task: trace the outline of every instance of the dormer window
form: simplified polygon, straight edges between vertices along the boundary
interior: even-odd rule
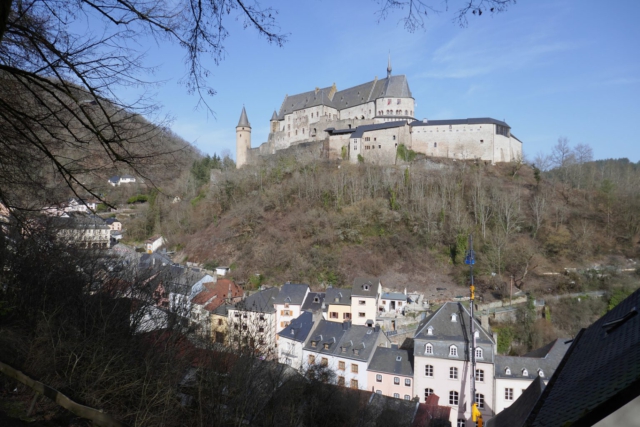
[[[451,318],[451,322],[457,322],[457,315],[456,313],[452,313]]]
[[[449,348],[450,351],[449,354],[450,357],[456,357],[458,356],[457,347],[455,345],[451,345]]]
[[[330,348],[330,343],[325,343],[323,347],[326,351],[327,350]]]
[[[511,375],[511,371],[509,367],[508,366],[505,370],[505,375]]]
[[[430,325],[427,329],[427,335],[433,335],[433,329],[435,329],[431,326]]]
[[[347,348],[345,347],[341,347],[341,351],[342,353],[346,353]]]
[[[478,347],[477,347],[475,351],[475,355],[476,359],[482,359],[483,357],[483,352],[482,348]]]
[[[538,372],[539,377],[544,377],[544,373],[542,369],[539,369]]]
[[[317,347],[317,343],[319,342],[315,341],[312,341],[311,344],[312,347],[315,348]]]
[[[319,297],[315,296],[317,297],[314,297],[314,303],[319,303]]]
[[[289,303],[285,303],[284,306],[285,308],[289,308]]]
[[[360,351],[359,349],[354,349],[353,351],[354,355],[359,355]]]
[[[474,331],[474,336],[475,338],[479,338],[479,331],[475,330],[477,331]]]
[[[365,291],[368,291],[369,289],[369,285],[364,285],[363,287]]]
[[[522,376],[528,376],[529,374],[528,375],[528,371],[526,368],[522,370]]]
[[[295,331],[292,327],[291,331],[291,335],[294,335],[295,333]]]
[[[432,355],[433,353],[433,345],[431,343],[427,343],[425,346],[425,354]]]
[[[339,302],[339,298],[337,296],[334,300],[335,303],[338,303]]]
[[[397,363],[398,362],[402,361],[402,357],[401,356],[397,356],[396,359]]]

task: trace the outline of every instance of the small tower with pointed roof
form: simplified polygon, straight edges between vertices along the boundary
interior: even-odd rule
[[[276,111],[274,110],[273,114],[270,121],[271,127],[271,133],[274,133],[278,131],[278,120]]]
[[[248,152],[251,147],[251,126],[248,119],[244,105],[243,106],[241,114],[236,130],[236,167],[240,168],[247,163]]]

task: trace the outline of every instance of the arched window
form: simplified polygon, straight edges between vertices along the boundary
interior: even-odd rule
[[[539,377],[544,377],[544,373],[542,369],[539,369],[538,372]]]
[[[424,391],[424,397],[425,401],[426,401],[428,397],[434,393],[433,389],[429,388],[425,388]]]
[[[475,351],[475,355],[476,359],[482,359],[483,357],[483,352],[482,348],[478,347],[477,347]]]
[[[449,404],[453,406],[457,406],[459,402],[459,393],[456,391],[450,391],[449,394]]]
[[[522,370],[522,376],[528,376],[529,374],[528,375],[528,371],[526,368]]]
[[[431,343],[427,343],[425,346],[425,354],[430,355],[434,354],[433,353],[433,345]]]
[[[427,329],[427,335],[433,335],[433,329],[435,329],[431,326],[430,325]]]
[[[511,375],[511,371],[509,367],[505,368],[505,375]]]
[[[449,356],[453,357],[457,357],[458,356],[457,347],[455,345],[451,345],[449,349]]]
[[[428,377],[433,377],[434,370],[432,365],[426,365],[425,368],[425,376]]]
[[[480,393],[476,393],[475,396],[475,403],[477,403],[479,409],[484,409],[484,395]]]

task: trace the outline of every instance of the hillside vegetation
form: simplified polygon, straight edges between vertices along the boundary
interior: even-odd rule
[[[354,165],[322,161],[301,165],[290,157],[276,157],[258,166],[215,173],[211,182],[185,192],[181,204],[160,198],[150,209],[155,209],[153,231],[162,232],[180,252],[180,258],[212,265],[231,265],[233,279],[258,283],[306,282],[315,285],[348,285],[356,275],[381,276],[386,286],[421,290],[443,285],[465,284],[468,271],[463,261],[469,233],[474,234],[480,297],[501,296],[511,275],[517,288],[562,292],[601,287],[601,275],[592,280],[541,275],[569,268],[587,268],[596,264],[617,267],[638,256],[640,173],[638,165],[624,159],[592,162],[573,162],[547,172],[525,164],[488,165],[484,163],[422,160],[399,166]]]

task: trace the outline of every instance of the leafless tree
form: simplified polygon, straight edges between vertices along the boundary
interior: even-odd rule
[[[404,14],[402,21],[406,30],[412,32],[425,27],[425,19],[430,14],[438,14],[448,10],[450,1],[446,0],[440,3],[430,0],[380,0],[381,8],[378,12],[379,20],[385,20],[394,10],[401,10]],[[475,16],[481,16],[487,13],[491,14],[506,11],[510,5],[515,4],[516,0],[462,0],[460,6],[455,9],[453,20],[463,27],[467,27],[468,21],[467,17],[470,13]]]

